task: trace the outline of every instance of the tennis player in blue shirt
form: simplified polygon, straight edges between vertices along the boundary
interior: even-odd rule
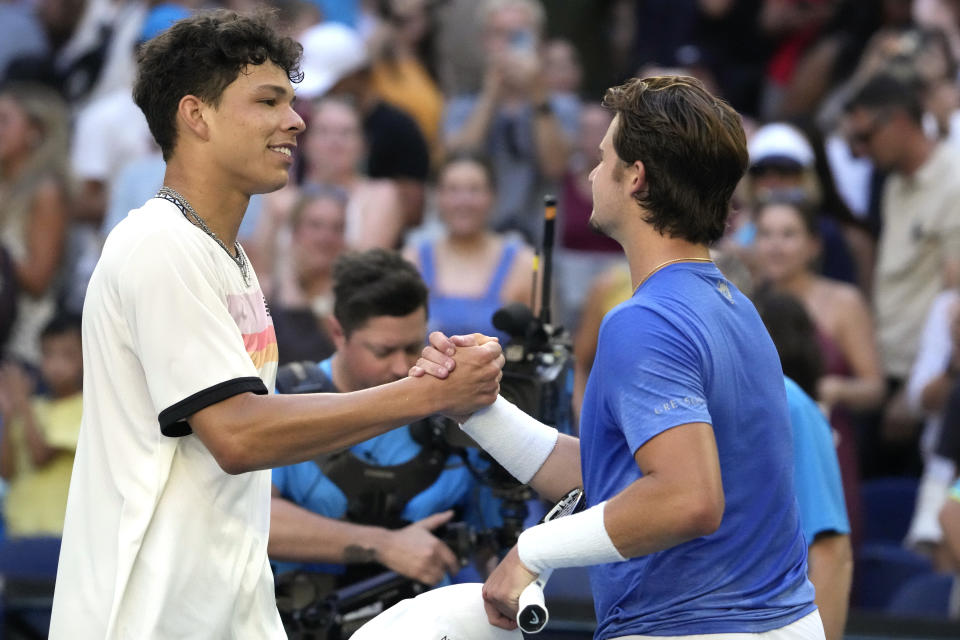
[[[608,91],[604,103],[617,114],[600,146],[600,160],[591,175],[594,207],[591,224],[624,246],[636,293],[605,316],[583,404],[579,441],[543,425],[502,399],[465,420],[462,427],[509,471],[549,499],[557,499],[576,485],[585,488],[588,510],[527,529],[485,584],[484,599],[491,624],[513,629],[519,593],[543,571],[568,566],[590,566],[598,639],[750,637],[754,640],[821,639],[825,637],[806,570],[806,545],[800,526],[794,488],[791,431],[782,371],[777,353],[752,303],[711,263],[708,247],[724,233],[731,195],[747,166],[745,137],[739,114],[690,77],[667,76],[633,80]],[[413,374],[444,375],[456,347],[471,342],[435,334]]]

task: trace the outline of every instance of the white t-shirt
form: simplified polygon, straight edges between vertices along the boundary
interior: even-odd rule
[[[217,243],[185,219],[175,204],[154,198],[121,222],[108,237],[88,290],[83,313],[84,411],[68,502],[50,632],[52,639],[285,639],[275,602],[272,576],[267,557],[271,482],[269,470],[228,476],[183,419],[203,408],[242,392],[266,393],[273,388],[277,366],[276,336],[256,277],[246,286],[237,265]]]
[[[133,100],[131,88],[123,88],[95,99],[80,110],[77,116],[71,148],[71,168],[75,177],[81,180],[93,180],[105,182],[109,187],[124,168],[133,162],[150,154],[153,148],[153,140],[145,116]]]

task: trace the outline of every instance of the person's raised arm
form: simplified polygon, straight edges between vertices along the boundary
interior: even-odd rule
[[[66,233],[69,221],[63,188],[53,180],[47,180],[40,184],[34,195],[27,226],[26,240],[27,250],[23,260],[17,262],[16,267],[17,279],[22,291],[34,297],[41,297],[52,285],[63,256],[66,239]]]
[[[450,122],[450,116],[448,113],[446,129],[446,147],[447,151],[476,150],[483,148],[498,107],[502,90],[502,73],[495,65],[491,65],[485,73],[482,91],[476,99],[468,115],[461,121],[462,114],[456,113],[455,122]],[[459,106],[455,104],[447,107]]]

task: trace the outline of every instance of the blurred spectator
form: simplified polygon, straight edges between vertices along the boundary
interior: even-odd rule
[[[364,146],[360,115],[350,102],[344,99],[331,97],[322,99],[315,104],[311,119],[311,124],[303,140],[305,169],[304,184],[329,185],[340,187],[348,193],[345,235],[347,246],[354,249],[363,249],[375,247],[395,248],[400,244],[404,224],[399,193],[396,184],[390,180],[373,178],[363,174],[360,169]]]
[[[444,98],[437,84],[437,74],[433,67],[434,39],[432,10],[426,0],[382,0],[383,26],[374,49],[375,53],[371,72],[374,89],[387,102],[401,109],[414,118],[429,147],[435,165],[440,158],[442,147],[440,137],[440,128],[444,105]]]
[[[74,214],[81,221],[93,223],[98,227],[103,221],[107,197],[111,181],[126,164],[146,155],[152,148],[153,140],[143,114],[133,101],[132,94],[133,80],[131,76],[130,82],[92,100],[78,111],[71,146],[71,166],[80,188]],[[164,3],[152,8],[143,21],[135,46],[153,38],[178,20],[191,14],[187,8],[177,4]]]
[[[342,190],[331,187],[309,186],[303,189],[290,214],[289,258],[272,274],[273,280],[268,289],[271,293],[269,300],[279,351],[280,363],[306,360],[319,361],[329,357],[335,351],[326,320],[333,310],[333,264],[344,248],[344,233],[347,196]]]
[[[135,73],[134,46],[147,10],[147,4],[141,1],[85,0],[42,0],[36,4],[36,11],[45,31],[48,47],[44,52],[32,51],[12,61],[7,70],[8,79],[38,81],[54,85],[67,97],[72,106],[80,106],[88,100],[130,84]]]
[[[9,64],[18,58],[27,57],[41,57],[49,53],[49,45],[42,24],[37,14],[35,5],[21,0],[1,0],[0,5],[0,83],[4,82]]]
[[[857,427],[852,413],[878,408],[884,398],[885,387],[870,310],[859,290],[848,284],[818,275],[812,268],[820,249],[817,222],[809,206],[789,200],[777,200],[775,195],[756,212],[758,275],[778,291],[795,296],[813,322],[813,333],[822,368],[816,378],[808,383],[796,371],[789,371],[784,360],[785,373],[792,377],[823,405],[839,438],[837,449],[847,504],[849,508],[856,547],[860,539],[860,482]],[[777,328],[768,326],[772,336]],[[811,357],[802,353],[801,358]]]
[[[547,89],[552,95],[565,96],[565,100],[579,100],[583,71],[581,66],[579,54],[571,42],[560,38],[555,38],[545,42],[543,56],[543,67],[544,81]]]
[[[748,210],[753,210],[773,192],[790,192],[795,198],[811,203],[819,213],[823,198],[823,189],[815,168],[815,152],[809,141],[799,129],[786,123],[772,123],[760,127],[751,137],[748,144],[750,162],[746,192]],[[844,230],[831,215],[817,215],[818,236],[822,239],[821,259],[818,266],[823,274],[834,279],[852,283],[857,283],[856,264],[844,235]],[[755,245],[756,225],[754,220],[746,219],[736,230],[732,238],[737,252],[752,269],[756,267]]]
[[[869,455],[872,462],[885,466],[911,465],[912,458],[903,460],[904,447],[879,447],[884,442],[909,442],[915,435],[915,421],[905,405],[902,389],[917,353],[923,323],[937,294],[944,289],[960,283],[960,184],[954,178],[960,171],[960,153],[949,146],[928,139],[922,127],[923,106],[916,81],[881,73],[866,83],[847,105],[847,126],[851,146],[856,153],[867,155],[878,169],[890,172],[882,196],[882,226],[874,283],[875,318],[881,357],[891,399],[887,406],[877,452]]]
[[[68,491],[80,426],[82,405],[82,358],[80,320],[79,316],[58,316],[45,326],[41,340],[43,352],[40,371],[43,382],[49,390],[49,397],[36,395],[30,375],[16,364],[8,363],[0,370],[0,411],[4,429],[0,438],[0,476],[10,483],[4,506],[5,528],[11,537],[38,536],[60,536],[62,532]]]
[[[703,58],[715,77],[721,93],[741,114],[754,118],[758,116],[766,64],[772,50],[772,43],[761,31],[758,17],[763,0],[698,0],[699,20],[697,39]],[[678,64],[683,62],[677,61],[670,64]]]
[[[613,262],[622,259],[622,249],[618,243],[589,227],[593,207],[590,174],[595,166],[599,146],[613,117],[612,113],[597,103],[589,103],[582,108],[575,146],[568,168],[563,176],[559,200],[559,245],[556,257],[556,286],[563,325],[572,330],[576,327],[582,305],[592,280]]]
[[[869,308],[864,298],[855,287],[817,274],[813,267],[820,251],[819,230],[816,218],[808,204],[788,198],[779,199],[774,192],[756,213],[758,274],[761,280],[797,297],[813,320],[825,364],[824,376],[819,379],[811,394],[829,409],[863,410],[877,407],[884,397],[884,383]],[[854,439],[852,427],[848,425],[840,434],[845,438]]]
[[[38,86],[12,84],[0,90],[0,227],[0,241],[13,258],[19,291],[17,317],[6,347],[6,354],[34,366],[40,362],[39,335],[44,325],[54,315],[58,278],[63,257],[68,221],[68,174],[66,163],[68,140],[68,118],[64,104],[53,91]]]
[[[878,32],[897,33],[911,26],[910,1],[892,0],[877,2],[864,2],[857,0],[840,0],[834,3],[835,7],[831,17],[824,25],[815,41],[809,45],[796,62],[792,76],[784,88],[782,100],[777,111],[777,118],[804,118],[814,113],[823,99],[847,82],[851,75],[855,75],[862,54],[871,38]]]
[[[913,517],[905,542],[907,546],[933,555],[944,538],[937,518],[956,475],[956,463],[952,455],[945,455],[941,450],[941,444],[955,432],[960,431],[960,425],[945,422],[949,397],[957,385],[957,377],[960,372],[960,292],[956,289],[949,289],[936,296],[924,325],[917,357],[913,365],[906,389],[907,403],[912,410],[926,417],[920,441],[920,450],[924,465]]]
[[[143,113],[135,104],[132,97],[133,77],[128,83],[94,97],[77,111],[71,146],[71,168],[79,190],[72,207],[71,252],[67,267],[69,277],[65,305],[77,313],[81,311],[87,283],[99,257],[106,230],[104,224],[110,190],[124,167],[148,155],[154,147],[152,136]],[[189,15],[189,11],[181,5],[165,3],[153,7],[144,19],[135,47],[164,31],[176,21]]]
[[[488,164],[478,156],[462,152],[449,157],[440,171],[436,195],[437,209],[446,233],[438,240],[423,240],[419,245],[406,247],[404,256],[418,266],[430,291],[428,326],[430,331],[439,330],[448,335],[480,333],[499,336],[505,345],[509,337],[492,327],[492,314],[509,301],[531,305],[533,262],[533,251],[517,238],[492,232],[488,226],[496,195],[494,177]]]
[[[366,174],[375,179],[389,179],[395,183],[403,216],[403,228],[415,226],[421,221],[425,197],[425,183],[429,172],[430,162],[427,144],[416,122],[405,112],[386,103],[374,87],[370,60],[363,41],[358,33],[342,25],[333,23],[322,23],[307,30],[301,38],[304,48],[302,67],[305,79],[297,88],[298,95],[312,99],[329,94],[352,102],[361,117],[363,137],[366,141]]]
[[[559,179],[566,168],[570,145],[577,129],[578,105],[560,95],[551,95],[547,88],[541,60],[541,43],[544,15],[542,6],[535,0],[489,0],[479,5],[483,36],[486,67],[482,91],[477,95],[459,95],[448,102],[444,123],[444,134],[448,151],[469,150],[483,152],[492,159],[499,193],[492,225],[497,230],[517,230],[530,239],[539,236],[541,197],[548,181]]]
[[[774,49],[768,64],[761,113],[765,119],[773,119],[781,115],[783,98],[787,87],[793,79],[794,73],[802,56],[821,34],[839,4],[838,0],[764,0],[759,15],[760,24],[763,34],[775,42]]]

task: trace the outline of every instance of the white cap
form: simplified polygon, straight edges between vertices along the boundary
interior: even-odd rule
[[[793,162],[805,168],[811,167],[815,159],[814,152],[809,142],[802,132],[794,126],[784,123],[772,123],[760,127],[751,138],[748,144],[749,160],[751,167],[767,161],[781,161]]]
[[[383,612],[363,626],[351,636],[351,640],[393,640],[398,639],[439,640],[522,640],[523,636],[520,630],[507,631],[491,625],[487,619],[482,598],[482,583],[465,583],[434,589],[411,599],[404,600]]]
[[[346,76],[368,65],[368,58],[365,44],[358,32],[342,24],[334,22],[324,22],[308,28],[302,35],[303,56],[301,67],[304,77],[296,90],[298,95],[310,99],[322,96],[340,80]]]

